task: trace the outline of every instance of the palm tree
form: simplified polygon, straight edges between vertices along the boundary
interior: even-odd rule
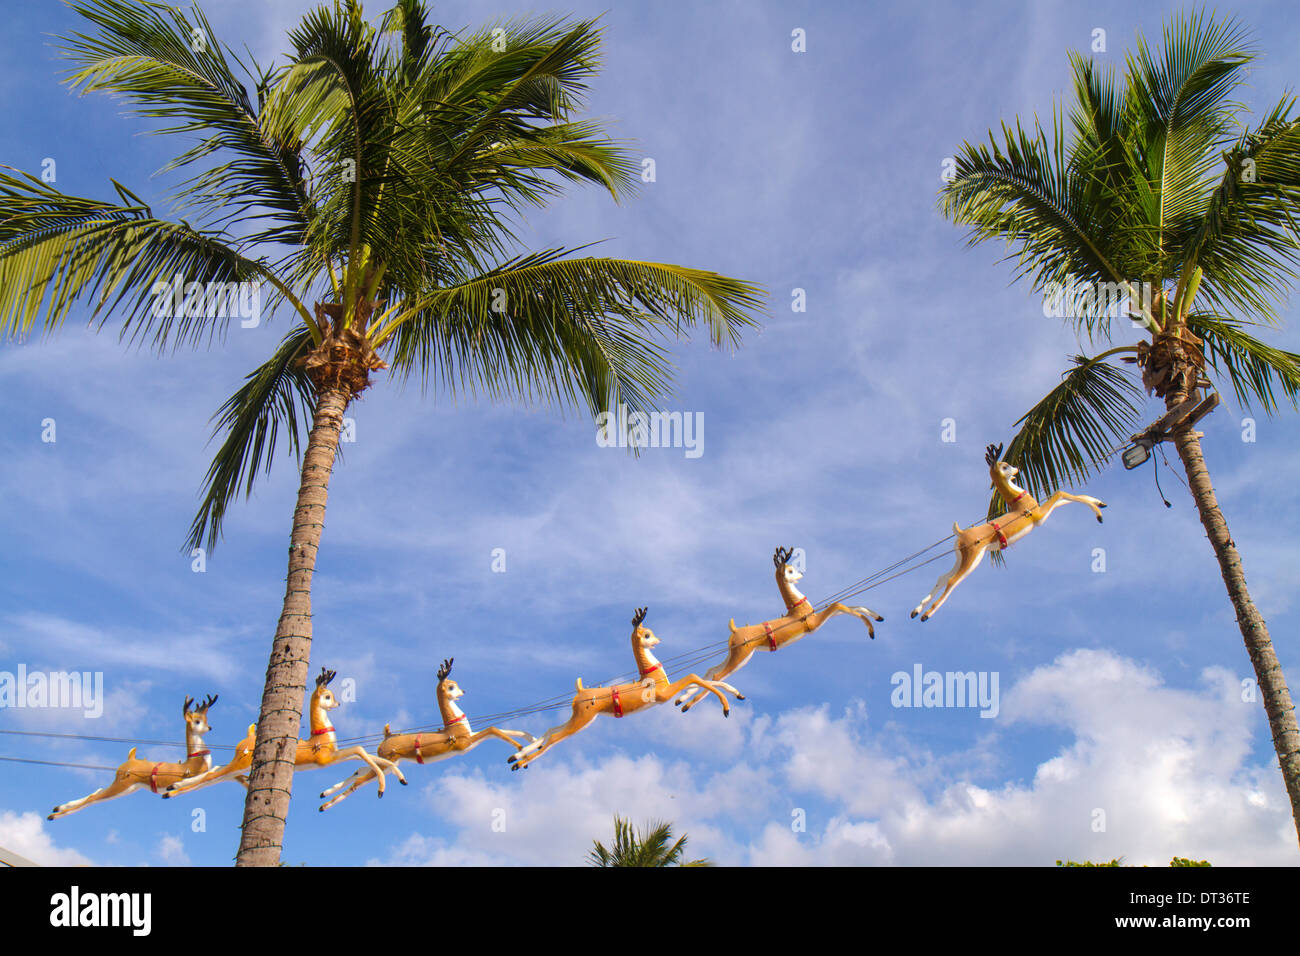
[[[1136,366],[1143,385],[1173,411],[1226,379],[1240,403],[1274,413],[1283,395],[1295,406],[1300,395],[1300,356],[1261,342],[1249,330],[1278,322],[1275,306],[1295,281],[1300,261],[1296,215],[1300,207],[1300,123],[1291,116],[1295,99],[1285,96],[1254,126],[1247,125],[1244,107],[1230,100],[1254,54],[1240,25],[1193,13],[1165,26],[1163,50],[1153,50],[1140,37],[1117,86],[1115,72],[1071,53],[1074,93],[1068,131],[1064,106],[1054,112],[1051,129],[1003,126],[1000,137],[990,130],[988,146],[965,143],[940,197],[941,209],[953,222],[971,226],[970,243],[1001,237],[1016,249],[1017,278],[1029,278],[1036,290],[1055,296],[1073,283],[1069,314],[1079,336],[1106,347],[1096,355],[1076,357],[1061,383],[1021,419],[1006,458],[1021,469],[1033,494],[1086,478],[1104,463],[1142,417],[1142,392],[1118,357]],[[1258,681],[1298,832],[1300,828],[1300,741],[1292,701],[1265,624],[1247,589],[1241,561],[1215,494],[1196,431],[1186,422],[1171,433],[1202,523],[1210,540]]]
[[[599,31],[593,21],[527,20],[458,35],[430,25],[422,0],[401,0],[373,27],[354,0],[312,10],[291,33],[288,63],[267,68],[240,59],[215,33],[203,13],[126,0],[79,0],[73,6],[94,28],[63,39],[73,89],[114,93],[169,133],[194,140],[164,169],[188,172],[175,197],[195,220],[162,217],[116,180],[117,201],[72,197],[15,170],[0,177],[0,335],[23,336],[42,315],[46,331],[59,327],[77,301],[89,301],[100,326],[117,314],[123,335],[161,349],[209,341],[227,330],[228,313],[202,301],[205,283],[263,283],[269,306],[291,309],[295,322],[278,346],[216,413],[216,435],[225,435],[206,477],[206,493],[190,533],[190,547],[216,545],[229,501],[271,465],[280,435],[302,463],[291,530],[286,589],[266,676],[238,858],[239,865],[277,864],[288,807],[312,639],[311,586],[343,415],[380,369],[456,394],[606,409],[619,403],[648,412],[672,384],[668,344],[681,330],[704,326],[715,346],[736,346],[762,299],[757,286],[696,268],[573,254],[567,248],[513,255],[515,216],[558,195],[566,183],[595,183],[618,201],[631,190],[638,165],[594,123],[573,118],[598,64]],[[186,290],[184,308],[164,305],[173,280]]]
[[[595,867],[666,867],[675,866],[698,867],[713,866],[712,862],[706,859],[684,861],[685,847],[688,837],[684,835],[670,845],[672,837],[672,825],[666,822],[651,822],[644,834],[636,835],[630,822],[615,815],[615,838],[613,850],[608,850],[600,841],[594,841],[594,846],[588,857],[588,864]]]

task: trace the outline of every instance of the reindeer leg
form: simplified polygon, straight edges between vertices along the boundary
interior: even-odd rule
[[[516,736],[524,736],[523,732],[513,731],[503,731],[495,727],[489,727],[484,730],[474,734],[471,738],[471,747],[476,745],[480,741],[490,736],[495,737],[504,741],[515,747],[516,751],[520,750],[525,746],[513,738]]]
[[[946,600],[955,588],[977,567],[989,545],[985,543],[981,543],[973,548],[968,559],[963,554],[963,559],[958,568],[950,573],[947,584],[942,594],[920,618],[923,622],[929,619]]]
[[[1057,491],[1039,506],[1038,522],[1045,520],[1050,513],[1062,504],[1072,501],[1087,505],[1093,512],[1099,523],[1103,520],[1101,510],[1107,506],[1098,499],[1091,496],[1081,495],[1076,495],[1061,491]]]
[[[939,575],[934,587],[926,594],[912,611],[910,617],[914,619],[918,616],[930,600],[946,586],[951,577],[961,569],[964,560],[961,553],[960,543],[954,546],[956,561],[952,569]]]
[[[239,779],[238,772],[246,768],[227,765],[196,776],[184,779],[170,786],[162,795],[163,799],[169,799],[181,793],[186,793],[216,783],[233,776],[235,779]]]
[[[345,783],[352,781],[351,786],[340,794],[319,807],[319,811],[323,812],[344,799],[374,778],[375,774],[367,770],[359,770]],[[327,794],[322,793],[322,798]]]
[[[370,755],[363,747],[357,746],[335,752],[335,759],[331,763],[345,759],[357,759],[367,764],[378,778],[378,796],[382,797],[385,791],[386,782],[383,767],[395,774],[402,783],[406,783],[405,779],[401,772],[392,761]]]
[[[594,706],[588,706],[585,714],[579,712],[580,702],[575,701],[572,715],[566,723],[551,729],[540,739],[525,746],[507,759],[513,770],[524,768],[545,751],[558,742],[578,732],[590,724],[602,710]]]
[[[330,796],[367,773],[367,771],[357,770],[351,776],[327,789],[320,793],[320,797],[323,798]]]
[[[729,716],[730,707],[725,695],[718,688],[712,679],[706,679],[694,674],[690,674],[663,690],[660,700],[666,700],[675,696],[684,688],[693,684],[702,688],[698,697],[710,692],[718,697],[722,705],[724,717]],[[684,713],[694,702],[693,701],[681,707]]]
[[[111,800],[131,792],[145,784],[138,782],[131,782],[130,777],[119,777],[106,787],[98,789],[85,797],[55,806],[47,817],[48,821],[79,811],[90,804]]]
[[[706,679],[717,684],[730,692],[739,700],[745,700],[744,696],[730,684],[722,683],[722,679],[734,673],[746,665],[756,650],[752,642],[742,642],[731,646],[723,662],[706,672]],[[687,700],[688,694],[681,694],[674,703],[685,713],[709,692],[701,688]]]

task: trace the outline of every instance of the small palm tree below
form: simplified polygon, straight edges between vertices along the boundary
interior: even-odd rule
[[[658,867],[681,866],[694,867],[713,866],[713,862],[707,859],[684,861],[687,836],[684,835],[672,843],[672,825],[666,822],[651,823],[647,833],[639,835],[635,833],[630,822],[615,815],[615,836],[613,850],[609,850],[600,841],[594,841],[594,846],[588,857],[589,865],[597,867]]]

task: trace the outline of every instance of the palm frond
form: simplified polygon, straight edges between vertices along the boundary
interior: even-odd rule
[[[1210,311],[1238,310],[1269,322],[1276,322],[1274,290],[1291,286],[1298,278],[1300,228],[1295,214],[1300,205],[1300,120],[1290,117],[1296,99],[1285,96],[1255,129],[1243,133],[1231,148],[1222,153],[1224,168],[1218,185],[1207,197],[1199,214],[1178,239],[1180,259],[1197,264],[1205,273],[1200,292]]]
[[[200,508],[191,526],[187,548],[207,547],[211,551],[221,536],[222,523],[230,502],[242,488],[246,498],[251,495],[260,468],[269,475],[281,427],[285,432],[289,451],[296,459],[315,404],[314,391],[299,361],[312,346],[310,331],[301,325],[286,336],[272,358],[248,375],[244,384],[221,406],[216,415],[213,436],[226,435],[208,470]]]
[[[223,234],[198,231],[184,222],[160,221],[138,197],[114,182],[123,202],[116,203],[67,195],[26,173],[0,172],[0,336],[25,336],[43,313],[46,332],[61,326],[77,301],[90,300],[92,319],[101,315],[101,326],[114,314],[122,321],[122,336],[135,341],[151,338],[154,349],[198,343],[224,334],[232,316],[224,309],[192,309],[166,294],[179,279],[183,286],[267,281],[283,295],[287,292],[262,263],[238,254]]]
[[[1128,372],[1107,362],[1076,356],[1073,360],[1074,368],[1064,375],[1062,381],[1015,424],[1019,427],[1003,459],[1020,470],[1019,478],[1033,497],[1041,498],[1065,486],[1082,483],[1112,455],[1115,446],[1130,435],[1142,418],[1144,394]],[[992,494],[988,514],[991,519],[1007,509],[997,493]]]
[[[63,54],[77,66],[66,79],[76,92],[111,92],[134,104],[135,115],[168,121],[157,133],[199,136],[199,142],[163,168],[171,171],[228,151],[234,158],[206,170],[181,185],[177,196],[224,221],[270,219],[270,224],[248,241],[299,242],[313,208],[306,190],[298,141],[266,137],[247,89],[236,75],[233,63],[241,65],[220,40],[197,5],[192,20],[179,9],[151,3],[135,5],[105,0],[76,0],[72,8],[100,29],[95,35],[75,33],[64,39]],[[244,70],[259,89],[272,81],[270,72]]]
[[[1300,354],[1267,345],[1245,332],[1246,324],[1228,317],[1202,312],[1188,313],[1186,320],[1188,328],[1203,340],[1206,362],[1217,372],[1228,377],[1239,402],[1248,409],[1255,402],[1270,415],[1278,410],[1277,389],[1281,390],[1294,408],[1300,408]]]
[[[939,198],[942,211],[953,223],[970,225],[969,245],[998,237],[1014,248],[1018,266],[1017,278],[1029,278],[1035,290],[1044,291],[1053,286],[1064,287],[1074,280],[1091,283],[1122,283],[1129,280],[1107,256],[1106,231],[1096,226],[1107,219],[1099,213],[1097,184],[1101,178],[1097,170],[1078,170],[1069,163],[1063,114],[1054,114],[1051,144],[1044,129],[1003,126],[1001,144],[989,133],[989,146],[964,143],[955,158],[954,178],[943,189]],[[1101,311],[1085,311],[1078,317],[1090,332],[1109,337],[1109,316]],[[1090,122],[1076,112],[1075,123]],[[1094,149],[1093,156],[1106,155]]]
[[[565,250],[550,250],[514,260],[461,285],[432,291],[394,307],[400,314],[374,336],[381,342],[392,336],[393,371],[405,377],[418,372],[424,384],[432,373],[449,392],[481,390],[492,399],[515,397],[527,401],[584,402],[594,414],[622,403],[644,412],[668,390],[672,368],[663,342],[691,328],[703,325],[715,346],[737,345],[742,330],[755,324],[747,312],[761,304],[761,290],[749,283],[682,266],[612,259],[564,258]]]

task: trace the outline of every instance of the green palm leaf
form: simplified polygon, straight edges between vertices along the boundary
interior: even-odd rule
[[[314,390],[299,362],[311,347],[311,335],[304,325],[287,334],[272,358],[248,375],[244,384],[225,402],[215,416],[214,436],[226,435],[206,475],[201,506],[191,526],[187,548],[205,547],[211,552],[221,535],[222,522],[229,504],[243,486],[245,496],[251,495],[260,464],[269,475],[281,429],[285,432],[290,452],[296,459],[314,407]]]
[[[1062,381],[1015,424],[1019,427],[1003,458],[1022,472],[1018,477],[1030,494],[1040,499],[1061,488],[1082,483],[1107,462],[1116,447],[1134,431],[1143,413],[1143,393],[1127,371],[1103,361],[1076,355],[1073,368],[1062,377]],[[1005,502],[994,492],[988,512],[990,519],[1006,511]]]
[[[1216,371],[1228,377],[1240,403],[1248,409],[1255,401],[1270,415],[1278,409],[1277,394],[1278,389],[1290,400],[1293,407],[1300,407],[1300,355],[1268,345],[1251,336],[1245,329],[1246,324],[1228,317],[1196,311],[1187,315],[1187,327],[1203,340],[1207,363]]]

